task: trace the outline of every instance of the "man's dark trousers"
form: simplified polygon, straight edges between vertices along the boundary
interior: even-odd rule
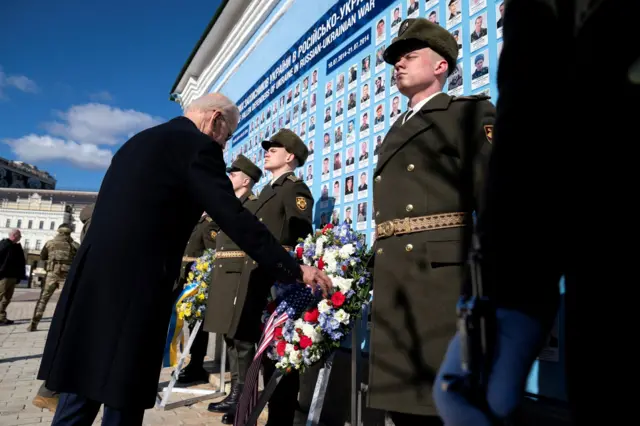
[[[90,400],[77,394],[61,393],[55,415],[51,426],[92,426],[102,404],[101,402]],[[105,406],[102,421],[102,426],[141,426],[144,415],[144,409],[119,410]]]

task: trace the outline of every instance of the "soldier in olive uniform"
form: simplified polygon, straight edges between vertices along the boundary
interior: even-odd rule
[[[463,231],[475,206],[490,151],[490,141],[495,109],[486,96],[454,97],[441,93],[447,77],[455,69],[458,47],[454,37],[441,27],[425,19],[406,19],[401,25],[398,35],[384,53],[385,62],[394,65],[399,91],[409,98],[409,110],[401,115],[387,134],[380,150],[373,190],[377,236],[374,269],[374,291],[369,399],[370,407],[390,411],[396,426],[442,424],[431,397],[433,381],[450,339],[456,332],[456,304],[465,268],[465,245]]]
[[[308,149],[297,135],[288,129],[281,129],[268,141],[263,141],[262,146],[266,150],[264,168],[273,174],[273,179],[270,185],[264,187],[255,206],[254,214],[262,221],[283,246],[294,248],[299,238],[303,238],[312,232],[312,220],[313,198],[307,185],[294,175],[294,170],[304,164],[308,156]],[[266,304],[266,299],[275,279],[247,257],[241,275],[236,306],[228,333],[236,339],[257,343],[261,334],[260,325],[261,314]],[[296,371],[283,377],[269,401],[269,426],[289,426],[293,424],[299,388],[299,377]],[[264,379],[267,383],[275,369],[275,363],[263,356]],[[230,409],[223,420],[233,424],[236,409]],[[249,367],[251,361],[247,360],[244,366]]]
[[[203,214],[198,223],[194,228],[187,244],[184,254],[181,273],[178,283],[177,289],[179,292],[187,281],[188,275],[194,262],[207,249],[214,249],[217,235],[220,230],[219,226],[215,223],[209,215]],[[203,365],[208,343],[208,334],[201,327],[198,332],[190,350],[190,361],[186,368],[181,371],[177,381],[180,383],[191,383],[201,381],[208,382],[208,372],[204,369]],[[190,330],[193,331],[193,326],[190,326]]]
[[[58,227],[58,234],[51,240],[46,243],[40,253],[40,259],[46,262],[46,268],[47,274],[44,283],[42,287],[41,294],[35,308],[33,316],[27,330],[28,332],[36,331],[39,323],[42,318],[48,302],[54,292],[64,284],[71,264],[80,245],[72,239],[70,235],[72,231],[69,225],[63,224]]]
[[[224,334],[230,366],[231,382],[231,393],[221,401],[209,405],[208,411],[225,413],[234,409],[241,393],[248,367],[252,360],[255,353],[255,339],[249,339],[237,332],[239,312],[235,316],[235,305],[246,306],[250,311],[255,290],[241,285],[241,273],[246,260],[245,255],[226,234],[222,233],[218,235],[216,247],[216,259],[213,266],[212,279],[212,288],[215,296],[208,299],[207,311],[204,322],[204,329],[208,332]],[[246,209],[253,213],[256,209],[258,198],[253,194],[252,189],[262,176],[262,171],[241,153],[227,170],[235,193]],[[262,307],[256,306],[251,313],[258,313],[262,311]],[[225,416],[222,422],[226,422]]]

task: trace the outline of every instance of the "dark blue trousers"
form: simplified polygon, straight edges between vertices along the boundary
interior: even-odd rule
[[[53,426],[91,426],[96,418],[102,403],[85,398],[76,394],[61,393],[52,425]],[[144,409],[119,410],[105,406],[102,421],[102,426],[138,426],[142,425],[144,414]]]
[[[487,388],[487,403],[494,417],[505,420],[519,405],[523,398],[530,369],[541,348],[548,330],[544,330],[540,322],[520,312],[512,310],[498,309],[496,314],[497,318],[497,332],[493,366]],[[451,342],[444,360],[440,368],[434,387],[434,401],[445,426],[492,426],[491,421],[484,411],[473,405],[463,396],[455,392],[446,392],[442,390],[442,377],[449,374],[458,375],[462,374],[460,340],[457,334]]]

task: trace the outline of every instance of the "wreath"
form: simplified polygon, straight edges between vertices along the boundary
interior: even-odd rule
[[[366,247],[364,234],[354,231],[347,223],[336,227],[330,224],[301,241],[295,250],[295,256],[306,265],[315,266],[326,273],[331,278],[333,285],[332,293],[325,299],[317,291],[310,304],[299,318],[289,317],[283,324],[275,328],[272,341],[267,349],[267,356],[276,362],[276,368],[286,373],[295,370],[303,371],[339,348],[352,329],[356,320],[362,315],[362,307],[370,301],[372,280],[367,264],[373,252]],[[267,322],[275,311],[281,310],[286,301],[291,285],[276,284],[274,296],[263,313],[263,324]]]
[[[212,269],[212,265],[215,259],[215,250],[211,249],[207,249],[192,265],[187,277],[187,282],[176,305],[176,309],[179,319],[185,321],[191,325],[204,318],[206,311],[209,287],[207,283],[209,282]]]

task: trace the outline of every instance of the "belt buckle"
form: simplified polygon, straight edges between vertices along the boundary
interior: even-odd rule
[[[393,221],[388,221],[381,223],[379,226],[378,233],[378,237],[381,238],[385,238],[394,235],[394,233],[395,227]]]

